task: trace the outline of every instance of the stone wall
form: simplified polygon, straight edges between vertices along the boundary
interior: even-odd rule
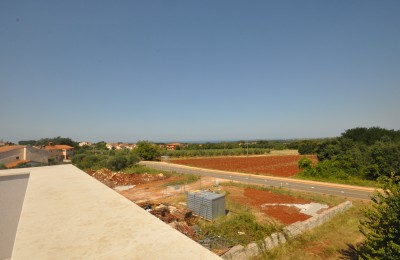
[[[299,235],[308,230],[310,230],[323,224],[328,221],[333,217],[338,214],[348,209],[352,206],[352,202],[348,201],[340,204],[325,211],[318,215],[301,222],[299,221],[285,227],[282,232],[277,232],[272,234],[264,240],[264,249],[267,250],[271,249],[281,244],[286,243],[287,239],[293,238]],[[255,243],[250,243],[245,247],[241,245],[237,245],[232,248],[222,256],[223,259],[232,260],[238,260],[247,259],[251,257],[257,256],[261,251],[260,247]]]

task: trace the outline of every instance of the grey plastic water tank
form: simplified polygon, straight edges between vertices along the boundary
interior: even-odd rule
[[[225,216],[225,195],[207,191],[199,190],[200,191],[188,192],[187,197],[187,205],[188,209],[192,210],[194,214],[211,221],[215,219],[220,216]]]

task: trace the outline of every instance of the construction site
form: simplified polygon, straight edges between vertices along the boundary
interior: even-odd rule
[[[199,177],[188,183],[182,182],[183,175],[162,172],[156,173],[127,174],[120,172],[113,172],[105,169],[96,171],[86,171],[89,175],[95,178],[142,208],[146,211],[216,254],[221,256],[235,246],[240,244],[244,246],[280,231],[286,226],[306,220],[319,215],[340,203],[340,200],[330,200],[322,201],[313,199],[312,195],[295,192],[277,188],[245,185],[240,183],[218,179],[211,177]]]

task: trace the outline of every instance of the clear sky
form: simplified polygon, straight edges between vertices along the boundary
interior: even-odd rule
[[[400,1],[339,0],[335,1],[235,1],[231,0],[133,1],[35,1],[1,0],[0,6],[0,139],[15,141],[60,136],[69,137],[77,141],[119,141],[134,142],[138,140],[175,141],[304,138],[336,136],[347,129],[359,126],[378,126],[390,129],[400,129]]]

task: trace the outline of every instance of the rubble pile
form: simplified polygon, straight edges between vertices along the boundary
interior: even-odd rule
[[[147,201],[140,202],[136,202],[136,204],[172,227],[176,229],[187,236],[193,240],[197,241],[198,239],[197,234],[193,228],[188,225],[192,224],[195,220],[195,218],[193,215],[191,210],[180,208],[175,207],[170,205],[166,205],[161,203],[151,203]]]
[[[87,170],[86,173],[100,181],[109,187],[113,188],[117,186],[130,185],[135,185],[142,184],[154,181],[166,179],[168,177],[161,173],[159,174],[150,174],[146,173],[142,174],[126,174],[122,172],[113,172],[107,169],[101,169],[95,171],[91,170]]]
[[[175,229],[176,229],[187,236],[193,239],[194,238],[196,237],[196,234],[194,230],[190,227],[188,225],[186,222],[175,222],[176,224]]]

